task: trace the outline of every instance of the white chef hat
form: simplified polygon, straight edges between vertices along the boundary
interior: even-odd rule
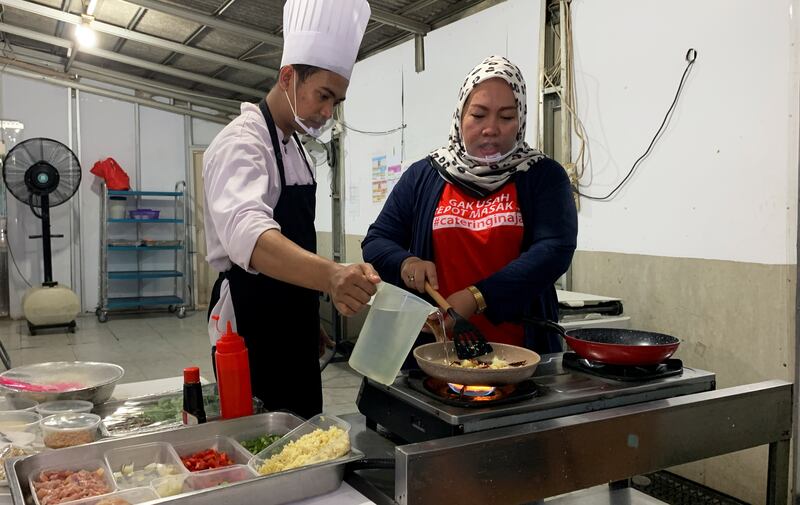
[[[349,80],[371,12],[369,5],[366,0],[288,0],[284,6],[283,17],[284,44],[281,67],[292,64],[300,64],[316,66],[336,73]]]

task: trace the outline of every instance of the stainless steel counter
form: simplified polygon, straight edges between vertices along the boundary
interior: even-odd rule
[[[491,503],[495,505],[529,503],[689,462],[761,445],[769,445],[769,455],[767,500],[768,505],[787,503],[789,452],[792,422],[792,384],[777,380],[612,408],[600,411],[494,429],[407,445],[397,445],[365,427],[358,414],[345,417],[353,426],[353,444],[369,457],[386,457],[393,453],[396,461],[394,473],[384,470],[361,471],[346,478],[352,486],[377,504]]]

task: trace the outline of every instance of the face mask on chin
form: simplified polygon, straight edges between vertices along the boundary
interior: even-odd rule
[[[464,158],[468,159],[481,165],[486,165],[486,166],[499,163],[507,158],[517,150],[518,144],[516,141],[509,151],[505,153],[496,153],[486,157],[482,157],[476,156],[470,154],[465,150]]]
[[[322,134],[329,122],[329,120],[325,122],[320,128],[314,128],[306,124],[304,119],[300,118],[296,111],[296,100],[297,90],[296,92],[297,77],[295,73],[294,86],[295,104],[293,105],[285,89],[284,92],[291,109],[294,115],[294,122],[308,135],[315,138],[319,138]]]

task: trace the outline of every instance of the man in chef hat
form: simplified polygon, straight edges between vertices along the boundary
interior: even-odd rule
[[[284,49],[278,80],[260,104],[242,103],[241,114],[218,134],[204,154],[205,220],[209,264],[221,273],[214,287],[209,315],[219,315],[220,329],[230,320],[248,345],[252,393],[263,401],[267,410],[287,409],[307,418],[322,411],[322,399],[319,363],[319,292],[327,293],[340,313],[350,316],[362,310],[381,280],[370,264],[341,265],[316,255],[316,233],[314,225],[316,184],[314,167],[297,137],[297,132],[317,137],[331,118],[336,105],[343,101],[370,13],[367,0],[288,0],[284,7]],[[213,347],[219,335],[216,320],[210,318],[209,331]]]

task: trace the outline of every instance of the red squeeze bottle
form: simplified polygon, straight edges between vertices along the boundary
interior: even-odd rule
[[[222,418],[227,419],[253,415],[252,394],[248,356],[248,352],[243,338],[233,331],[229,320],[225,332],[217,341],[215,357],[221,414]]]

